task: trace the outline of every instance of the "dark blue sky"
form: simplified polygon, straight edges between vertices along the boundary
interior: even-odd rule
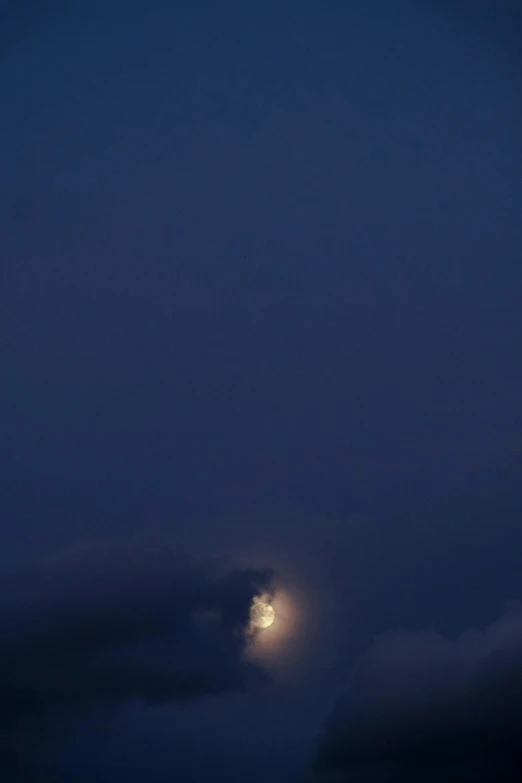
[[[306,762],[325,718],[357,658],[383,630],[433,628],[450,635],[495,621],[507,601],[521,598],[522,336],[522,58],[522,22],[516,4],[389,0],[275,3],[108,0],[19,1],[0,0],[0,363],[1,368],[0,567],[3,571],[95,541],[118,542],[151,533],[190,555],[220,554],[246,565],[273,567],[307,619],[293,641],[292,665],[278,668],[264,693],[197,701],[182,712],[171,704],[135,715],[103,740],[78,734],[66,764],[83,767],[83,780],[131,780],[128,768],[144,765],[150,783],[173,778],[208,781],[209,768],[231,781],[289,780]],[[99,766],[80,760],[99,743]]]

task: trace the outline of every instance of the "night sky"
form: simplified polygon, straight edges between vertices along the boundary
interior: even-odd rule
[[[267,0],[263,3],[207,0],[0,0],[0,779],[54,783],[309,783],[518,783],[522,776],[522,581],[522,11],[519,0]],[[256,595],[273,602],[277,621],[267,630],[252,631],[248,612]]]

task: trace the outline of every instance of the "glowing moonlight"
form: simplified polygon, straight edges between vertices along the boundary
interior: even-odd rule
[[[265,629],[271,626],[275,619],[275,613],[273,607],[268,603],[261,601],[255,601],[251,608],[250,614],[250,618],[253,625],[258,628]]]

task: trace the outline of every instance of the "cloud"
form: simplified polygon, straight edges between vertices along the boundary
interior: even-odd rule
[[[522,610],[517,607],[484,631],[468,631],[456,640],[450,640],[438,634],[397,632],[382,636],[359,662],[347,691],[337,704],[327,722],[316,751],[314,769],[316,781],[350,781],[354,783],[411,783],[421,780],[425,783],[518,783],[522,778]]]
[[[46,20],[67,7],[69,0],[0,0],[0,61],[8,54],[10,50],[38,29]]]
[[[178,556],[170,548],[141,544],[122,546],[91,546],[12,574],[0,584],[0,766],[15,763],[18,747],[37,734],[36,728],[48,731],[55,720],[65,715],[68,719],[91,708],[113,708],[132,702],[147,704],[179,703],[226,691],[238,691],[263,680],[262,670],[245,660],[249,608],[254,595],[269,588],[272,576],[270,570],[227,568],[217,561],[196,562]]]

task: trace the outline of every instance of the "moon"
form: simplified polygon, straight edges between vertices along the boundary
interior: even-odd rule
[[[255,627],[262,629],[266,629],[272,625],[275,619],[275,612],[273,607],[268,603],[261,601],[255,601],[250,610],[250,620]]]

